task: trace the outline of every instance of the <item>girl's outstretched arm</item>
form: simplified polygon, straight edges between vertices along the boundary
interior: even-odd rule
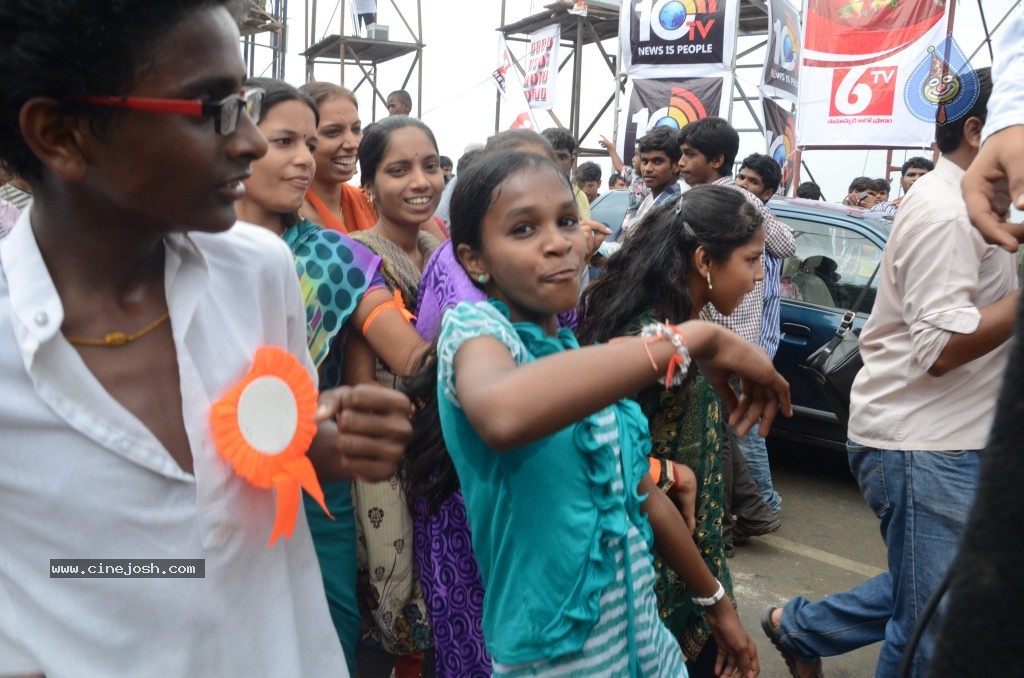
[[[706,565],[678,510],[669,498],[660,491],[649,476],[644,476],[640,484],[640,493],[648,495],[642,506],[652,527],[656,547],[663,558],[696,597],[709,598],[714,596],[720,585]],[[704,609],[719,649],[719,654],[716,664],[716,675],[731,676],[737,667],[744,678],[754,678],[760,673],[756,645],[742,625],[729,598],[725,596],[715,604]]]
[[[671,341],[627,338],[607,344],[558,353],[518,367],[506,346],[493,337],[483,336],[465,341],[457,351],[454,362],[456,394],[468,421],[492,450],[506,451],[540,440],[637,391],[664,374],[675,351]],[[774,369],[768,356],[721,326],[701,321],[690,321],[679,326],[692,358],[720,371],[738,374],[743,381],[744,399],[738,402],[733,393],[734,418],[741,418],[744,425],[761,418],[769,427],[779,406],[788,417],[791,413],[788,384]]]

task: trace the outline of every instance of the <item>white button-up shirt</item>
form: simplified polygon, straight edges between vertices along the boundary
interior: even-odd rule
[[[26,212],[0,250],[0,674],[39,671],[49,676],[347,676],[345,660],[329,615],[318,566],[304,512],[300,510],[294,535],[267,548],[276,510],[274,490],[257,489],[235,475],[213,446],[208,422],[210,406],[247,373],[257,348],[268,344],[289,349],[314,373],[306,348],[305,315],[290,251],[280,240],[264,229],[240,224],[225,234],[174,234],[166,237],[165,288],[179,367],[184,421],[194,460],[194,475],[181,470],[156,437],[134,416],[106,392],[61,333],[63,306],[42,258]],[[205,558],[205,578],[50,579],[50,558],[134,559]]]
[[[853,383],[848,436],[855,442],[875,448],[893,450],[945,450],[982,449],[986,443],[1006,362],[1009,342],[941,376],[930,376],[927,371],[941,354],[953,333],[970,334],[977,330],[982,316],[978,309],[998,301],[1018,287],[1013,255],[997,246],[986,244],[968,218],[961,188],[964,169],[941,157],[934,170],[918,180],[903,201],[884,252],[878,276],[880,283],[872,312],[859,338],[864,365]]]
[[[994,48],[996,56],[992,68],[993,89],[987,108],[987,115],[983,131],[983,141],[993,134],[1007,127],[1024,123],[1024,43],[1024,9],[1016,9],[1014,15],[996,39]]]

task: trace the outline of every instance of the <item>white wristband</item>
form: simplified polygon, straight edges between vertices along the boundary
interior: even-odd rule
[[[702,607],[709,607],[714,605],[724,598],[726,593],[723,585],[715,579],[718,584],[718,590],[710,597],[705,598],[693,596],[692,600],[695,605]]]

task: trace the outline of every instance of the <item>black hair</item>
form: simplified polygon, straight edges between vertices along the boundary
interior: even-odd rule
[[[580,305],[580,316],[584,319],[577,333],[581,345],[608,341],[617,336],[642,313],[652,310],[656,318],[676,324],[690,320],[693,311],[688,285],[694,253],[702,245],[713,261],[720,263],[727,261],[734,250],[750,241],[762,227],[763,217],[741,192],[724,186],[701,185],[651,210],[634,230],[618,252],[608,258],[603,274],[587,288]]]
[[[459,480],[444,442],[440,424],[437,402],[438,397],[436,339],[415,372],[403,380],[402,391],[407,394],[414,406],[412,421],[413,435],[402,461],[399,474],[408,499],[410,511],[416,513],[418,499],[426,499],[429,513],[436,513],[440,507],[459,487]],[[497,153],[483,152],[460,175],[451,199],[451,246],[456,253],[462,243],[477,251],[481,246],[481,229],[485,215],[500,194],[502,184],[512,176],[525,172],[535,172],[546,169],[551,173],[553,181],[561,182],[568,192],[572,189],[562,170],[549,158],[531,153],[518,151]]]
[[[889,193],[891,190],[891,184],[888,179],[884,178],[879,178],[875,180],[876,188],[877,192],[882,192]]]
[[[404,90],[396,90],[388,94],[387,98],[396,98],[401,103],[411,110],[412,106],[412,99],[409,93]]]
[[[927,158],[919,156],[909,158],[905,161],[901,169],[901,176],[905,176],[908,170],[912,168],[923,169],[928,172],[933,171],[935,167],[933,162]]]
[[[321,81],[312,81],[304,84],[298,88],[300,92],[310,97],[318,107],[323,105],[327,101],[336,98],[342,98],[348,100],[358,111],[359,105],[357,99],[352,91],[339,85],[333,83]]]
[[[821,200],[823,196],[819,186],[814,182],[808,181],[800,184],[797,188],[796,193],[797,197],[812,200]]]
[[[568,130],[564,128],[549,128],[541,131],[541,136],[548,140],[554,150],[563,150],[573,154],[576,150],[577,144],[576,140]]]
[[[474,160],[457,184],[452,194],[450,213],[451,217],[450,232],[453,247],[456,251],[459,245],[466,244],[478,252],[482,247],[481,234],[482,222],[493,201],[499,196],[501,185],[511,176],[523,171],[547,168],[556,170],[560,182],[572,193],[572,188],[568,180],[552,159],[532,153],[520,151],[505,152],[485,151],[481,156]]]
[[[426,499],[428,514],[437,514],[442,504],[460,488],[459,479],[444,440],[438,405],[437,342],[436,337],[411,374],[403,378],[399,388],[408,397],[413,406],[413,414],[411,420],[413,435],[400,462],[398,474],[405,492],[410,514],[419,515],[418,500]]]
[[[244,83],[245,88],[262,88],[265,93],[261,113],[264,115],[275,106],[281,103],[289,101],[299,101],[306,104],[313,111],[315,118],[315,124],[319,126],[319,109],[317,104],[310,95],[281,80],[272,78],[255,77],[247,79]]]
[[[175,2],[156,2],[152,0],[68,0],[61,2],[40,2],[36,0],[4,0],[0,5],[0,159],[11,172],[30,181],[43,178],[43,165],[23,140],[19,123],[20,111],[26,102],[37,97],[57,99],[69,111],[80,116],[97,136],[102,136],[122,112],[108,108],[66,103],[70,96],[127,95],[158,57],[161,40],[191,15],[201,10],[228,5],[227,0],[179,0]]]
[[[652,129],[637,141],[637,150],[641,153],[655,151],[663,151],[672,163],[677,163],[681,156],[680,142],[676,131],[666,126],[659,125]]]
[[[474,148],[465,152],[459,159],[456,169],[456,174],[460,176],[463,172],[476,157],[483,153],[483,148]]]
[[[976,100],[967,113],[955,120],[936,125],[935,136],[936,145],[941,153],[945,154],[955,151],[963,138],[964,132],[964,125],[969,118],[977,116],[983,123],[987,117],[987,104],[991,94],[993,85],[991,77],[991,69],[986,67],[975,70],[979,86]],[[965,91],[961,90],[960,96],[964,95]]]
[[[444,174],[444,182],[446,186],[454,177],[452,171],[454,168],[454,164],[450,157],[443,155],[441,155],[439,159],[439,165],[443,171],[446,168],[449,168],[448,172]]]
[[[376,175],[377,169],[387,150],[393,132],[408,127],[414,127],[423,130],[436,151],[438,146],[433,133],[426,124],[413,117],[399,115],[384,118],[365,128],[362,140],[359,146],[358,152],[361,186],[366,187],[372,185]]]
[[[848,193],[868,191],[872,191],[873,192],[877,190],[875,180],[865,176],[860,176],[851,181],[848,189]]]
[[[617,181],[623,180],[622,176],[618,172],[614,172],[610,174],[607,185],[610,190]]]
[[[552,143],[546,136],[530,130],[520,129],[502,131],[488,138],[482,150],[488,152],[506,152],[521,148],[526,145],[533,145],[547,149],[547,156],[554,160],[554,147]]]
[[[739,137],[737,132],[725,119],[718,117],[706,117],[690,123],[679,131],[679,145],[685,143],[698,151],[712,161],[719,155],[723,156],[724,162],[718,171],[721,176],[728,176],[732,174],[732,168],[739,149]]]
[[[290,101],[298,101],[307,105],[314,114],[314,123],[315,127],[319,125],[319,113],[318,106],[310,95],[279,79],[267,78],[248,78],[244,83],[244,87],[249,88],[257,87],[263,89],[265,93],[262,106],[261,116],[265,117],[268,112],[273,109],[276,105]],[[303,221],[297,210],[293,212],[281,214],[281,222],[286,228]]]
[[[740,170],[749,169],[755,171],[760,176],[765,189],[769,189],[774,192],[778,191],[782,178],[782,169],[774,159],[766,154],[755,153],[747,156],[742,162]]]
[[[580,185],[584,182],[601,180],[601,167],[594,162],[590,161],[579,164],[576,170],[576,180]]]

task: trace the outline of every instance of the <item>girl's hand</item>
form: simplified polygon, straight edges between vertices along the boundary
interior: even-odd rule
[[[732,602],[727,596],[714,605],[705,609],[705,614],[718,647],[718,654],[715,665],[715,676],[755,678],[759,675],[760,669],[756,645],[740,622]]]
[[[777,372],[773,370],[773,380],[767,384],[756,383],[741,376],[741,393],[736,408],[730,413],[729,426],[734,427],[740,437],[747,434],[760,420],[759,433],[762,437],[767,437],[775,418],[780,410],[788,417],[793,415],[788,382]]]
[[[719,326],[697,328],[692,321],[681,326],[692,356],[698,361],[702,372],[721,397],[730,414],[729,425],[735,428],[739,436],[745,435],[760,418],[761,422],[759,430],[762,436],[766,436],[779,410],[786,416],[793,416],[788,382],[775,370],[771,360],[763,349],[748,343],[733,333]],[[733,374],[740,378],[742,395],[738,395],[729,382]]]
[[[588,263],[597,251],[607,236],[612,234],[612,231],[602,223],[592,220],[580,220],[580,226],[587,237],[588,252],[586,258]]]

